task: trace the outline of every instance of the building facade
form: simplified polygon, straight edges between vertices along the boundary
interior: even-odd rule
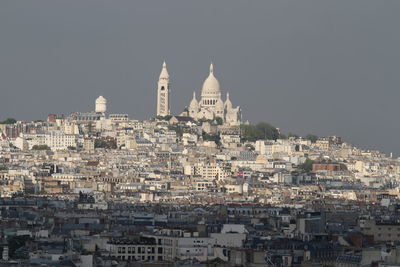
[[[222,119],[224,124],[233,125],[239,125],[241,120],[241,110],[239,106],[234,108],[231,101],[228,92],[226,95],[226,99],[224,102],[222,99],[222,94],[220,90],[220,84],[218,80],[214,75],[214,68],[212,63],[210,67],[209,75],[204,82],[202,88],[201,93],[201,97],[199,101],[195,98],[197,97],[194,91],[193,96],[187,111],[187,115],[195,119],[199,120],[203,119],[208,120],[213,120],[218,117]]]

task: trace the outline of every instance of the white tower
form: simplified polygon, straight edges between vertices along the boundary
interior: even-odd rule
[[[169,92],[170,88],[169,79],[169,75],[167,69],[166,64],[164,61],[162,68],[162,70],[159,77],[157,93],[157,116],[165,116],[170,115],[169,98]]]
[[[96,99],[95,106],[95,111],[96,113],[100,113],[104,114],[106,111],[107,100],[102,96],[100,96]]]

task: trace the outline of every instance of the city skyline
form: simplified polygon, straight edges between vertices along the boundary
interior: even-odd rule
[[[399,56],[397,49],[400,43],[398,35],[392,34],[399,22],[398,16],[392,12],[400,4],[394,0],[381,3],[374,1],[336,1],[332,3],[316,3],[312,1],[291,2],[255,2],[251,5],[231,1],[226,10],[224,1],[183,4],[178,1],[144,3],[140,6],[122,1],[118,4],[86,0],[77,5],[60,1],[40,1],[34,4],[24,3],[26,8],[20,8],[18,3],[1,3],[0,30],[3,42],[0,52],[0,86],[2,94],[0,104],[1,118],[14,117],[21,120],[43,119],[50,112],[65,113],[87,109],[95,96],[104,95],[110,102],[110,112],[127,113],[133,118],[146,119],[154,114],[157,80],[160,64],[165,60],[168,64],[171,77],[171,110],[175,115],[183,111],[182,103],[189,103],[194,90],[198,91],[207,73],[206,67],[211,60],[217,65],[222,90],[231,92],[232,100],[245,110],[244,119],[253,122],[266,121],[288,133],[327,135],[339,135],[357,145],[399,155],[400,151],[397,136],[400,126],[396,123],[399,80],[397,63]],[[207,9],[212,4],[212,12]]]
[[[353,0],[317,1],[313,0],[245,1],[235,0],[203,1],[161,0],[132,1],[128,0],[36,0],[32,1],[0,1],[0,267],[16,266],[103,267],[207,267],[211,266],[270,267],[308,266],[343,267],[400,266],[400,149],[399,134],[400,37],[398,33],[400,1]]]
[[[120,112],[114,112],[116,109],[111,106],[109,106],[108,114],[114,113],[127,114],[133,119],[144,120],[154,118],[157,116],[157,86],[155,86],[154,93],[153,103],[155,111],[147,117],[138,118],[128,112],[124,112],[124,109],[120,107],[117,110]],[[353,144],[369,150],[377,149],[391,156],[394,154],[395,157],[397,153],[394,153],[393,150],[387,151],[383,150],[378,147],[374,147],[374,144],[359,144],[357,140],[351,140],[353,138],[345,139]],[[75,112],[88,112],[95,111],[95,105],[93,105],[93,99],[89,99],[90,105],[85,108],[84,106],[82,110],[73,110],[65,112],[48,112],[45,117],[52,113],[67,115],[71,114]],[[191,105],[184,105],[183,103],[179,103],[180,106],[171,106],[173,111],[171,111],[170,115],[175,116],[179,116],[183,111]],[[297,134],[300,136],[304,137],[308,134],[316,134],[313,132],[304,132],[303,134],[299,134],[296,130],[290,131],[281,128],[275,124],[271,123],[281,131],[284,135],[291,134]],[[173,90],[174,92],[173,85],[168,81],[171,100],[169,102],[175,103],[174,99]],[[249,119],[243,120],[242,119],[242,123],[250,122],[251,123],[265,122],[269,123],[271,122],[267,120],[255,121]],[[165,59],[162,64],[162,74],[167,65]],[[45,118],[32,117],[31,121],[40,120],[44,120]],[[318,136],[338,136],[338,134],[332,133],[327,134]],[[13,118],[13,116],[11,115],[0,119]],[[108,94],[105,90],[106,94],[100,95],[98,97],[103,97]],[[24,121],[30,121],[28,120],[16,118],[17,120]],[[113,103],[112,98],[110,103]],[[161,76],[159,78],[154,80],[159,80]],[[110,97],[106,98],[110,100]],[[213,64],[211,62],[211,67]],[[172,97],[171,95],[172,90]]]

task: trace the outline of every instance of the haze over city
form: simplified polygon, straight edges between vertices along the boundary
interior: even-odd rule
[[[399,129],[400,65],[399,0],[257,0],[251,1],[229,0],[149,0],[143,1],[121,0],[19,0],[2,0],[0,4],[0,266],[99,267],[376,267],[400,266],[400,154]]]

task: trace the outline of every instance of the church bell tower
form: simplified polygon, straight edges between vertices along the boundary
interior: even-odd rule
[[[169,98],[170,85],[169,82],[169,75],[167,69],[166,64],[164,61],[162,68],[159,78],[157,92],[157,116],[165,116],[170,115]]]

